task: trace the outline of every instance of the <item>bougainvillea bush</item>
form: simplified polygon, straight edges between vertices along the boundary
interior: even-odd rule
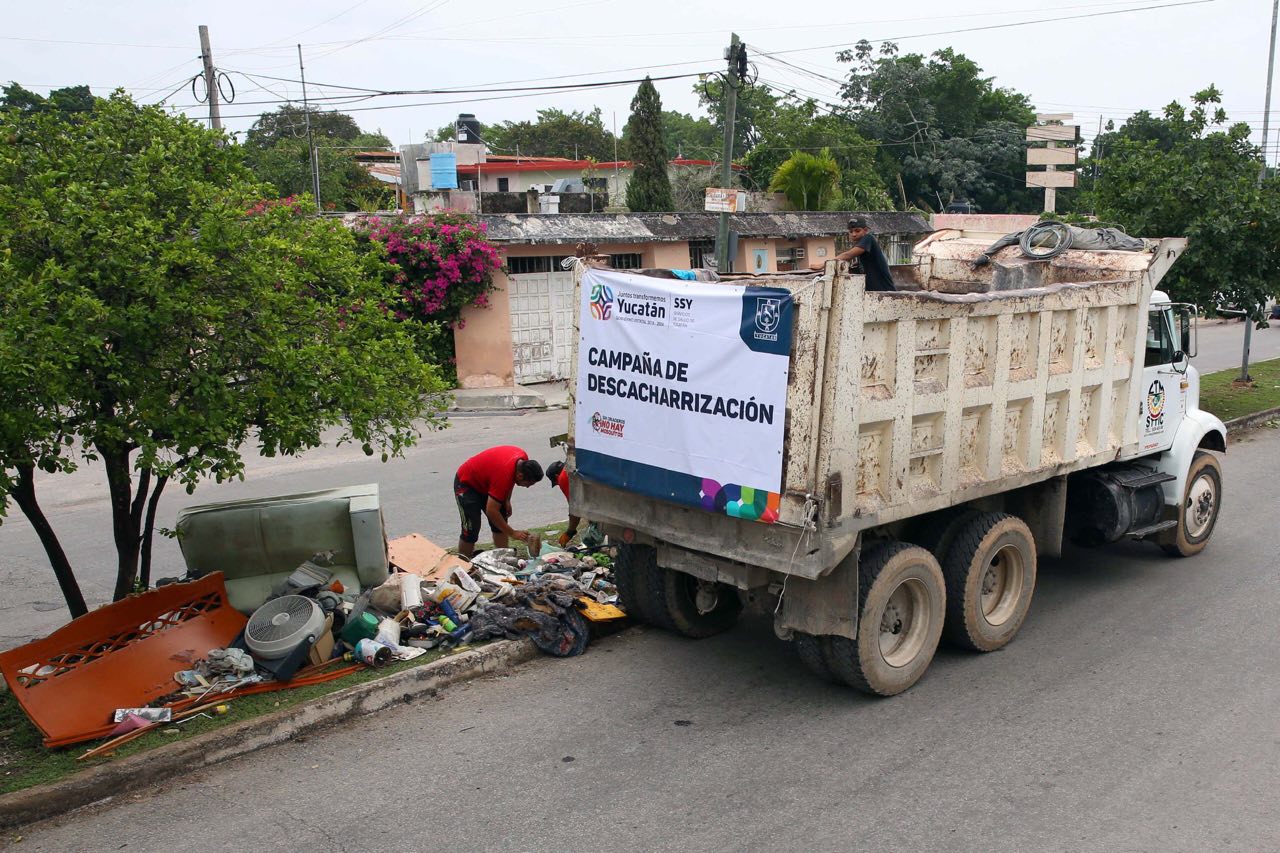
[[[503,265],[495,246],[486,239],[485,225],[464,214],[448,211],[422,216],[391,220],[374,217],[367,221],[363,232],[370,244],[380,246],[389,262],[386,277],[400,298],[387,307],[413,331],[421,357],[451,373],[454,365],[454,344],[452,331],[461,323],[461,311],[465,306],[487,307],[489,293],[494,289],[493,273]]]

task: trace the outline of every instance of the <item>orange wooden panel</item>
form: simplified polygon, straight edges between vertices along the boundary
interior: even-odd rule
[[[193,582],[168,585],[100,608],[72,621],[45,638],[0,654],[0,670],[14,695],[35,725],[45,734],[45,742],[65,744],[91,738],[108,723],[115,708],[144,706],[178,689],[172,674],[190,667],[212,649],[224,647],[233,642],[246,623],[246,617],[228,605],[222,573],[214,573]]]

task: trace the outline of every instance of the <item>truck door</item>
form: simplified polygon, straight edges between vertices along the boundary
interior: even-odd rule
[[[1140,397],[1138,434],[1143,451],[1157,451],[1169,448],[1185,413],[1185,359],[1178,347],[1174,329],[1172,308],[1164,305],[1150,310],[1148,320],[1143,381]]]

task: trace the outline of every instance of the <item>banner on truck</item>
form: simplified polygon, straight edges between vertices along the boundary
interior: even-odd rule
[[[632,492],[750,520],[774,523],[778,517],[793,308],[792,294],[786,289],[661,279],[609,270],[584,271],[581,290],[575,417],[575,451],[578,472],[585,478]]]

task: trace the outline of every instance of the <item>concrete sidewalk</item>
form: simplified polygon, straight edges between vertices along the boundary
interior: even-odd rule
[[[544,383],[487,388],[456,389],[452,392],[454,399],[449,411],[460,413],[482,412],[486,413],[567,408],[570,390],[566,381]]]

